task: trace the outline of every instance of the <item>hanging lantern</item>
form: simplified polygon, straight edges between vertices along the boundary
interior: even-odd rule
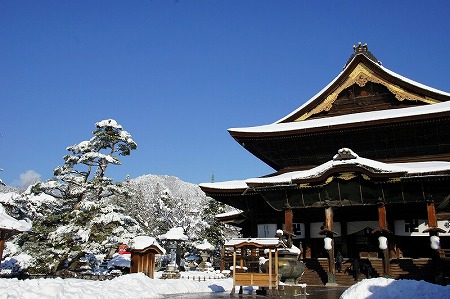
[[[332,239],[328,237],[325,237],[324,240],[324,248],[327,250],[331,250],[332,248]]]
[[[430,245],[432,249],[437,250],[440,248],[440,238],[437,236],[431,236],[430,239]]]
[[[387,249],[388,245],[387,247],[387,238],[383,236],[381,236],[378,238],[379,244],[379,249],[383,250]]]

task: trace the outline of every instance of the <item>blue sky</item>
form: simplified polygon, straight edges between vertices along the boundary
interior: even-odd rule
[[[52,176],[53,169],[63,163],[66,147],[91,138],[96,122],[112,117],[131,133],[139,148],[129,156],[122,158],[122,165],[109,167],[106,174],[119,182],[129,175],[133,178],[145,174],[173,175],[192,183],[210,182],[213,170],[217,181],[241,179],[269,174],[273,170],[249,153],[230,137],[226,128],[253,126],[271,123],[288,114],[318,92],[338,74],[353,51],[352,46],[360,41],[369,45],[369,49],[387,68],[409,78],[450,93],[450,1],[232,1],[207,0],[101,1],[16,1],[0,0],[0,97],[1,101],[0,136],[0,177],[5,183],[20,185],[20,177],[30,170],[44,180]]]

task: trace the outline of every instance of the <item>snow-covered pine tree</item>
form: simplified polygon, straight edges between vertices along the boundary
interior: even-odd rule
[[[54,169],[55,178],[44,183],[38,183],[30,187],[25,195],[29,197],[28,206],[28,211],[35,211],[33,219],[33,232],[28,234],[22,234],[18,241],[26,252],[36,260],[33,267],[29,267],[29,272],[42,273],[53,273],[59,269],[64,262],[78,256],[83,252],[100,254],[112,246],[127,242],[142,231],[137,221],[124,213],[123,208],[116,204],[131,193],[127,183],[113,183],[112,179],[105,176],[105,172],[109,164],[121,164],[118,156],[125,156],[138,147],[129,134],[115,120],[109,119],[98,122],[92,138],[67,148],[70,153],[64,157],[65,164]],[[43,201],[37,200],[41,194],[52,195]]]
[[[43,192],[52,196],[69,200],[81,201],[86,194],[91,198],[99,199],[115,194],[127,194],[128,188],[123,188],[123,184],[113,184],[112,179],[105,176],[105,172],[109,164],[119,165],[121,163],[117,155],[124,156],[130,155],[131,151],[138,147],[128,132],[124,130],[122,126],[112,119],[108,119],[96,123],[96,130],[93,131],[93,137],[88,141],[83,141],[67,148],[71,153],[63,157],[65,162],[62,166],[58,166],[54,171],[54,178],[44,183],[38,183],[33,186],[32,192],[37,193]]]

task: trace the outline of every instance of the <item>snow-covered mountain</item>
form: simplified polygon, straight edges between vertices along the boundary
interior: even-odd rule
[[[197,185],[191,184],[172,176],[145,175],[134,179],[128,180],[122,184],[129,189],[132,196],[116,195],[99,199],[89,198],[64,200],[43,193],[35,194],[29,190],[21,193],[5,187],[0,191],[0,202],[5,208],[8,214],[18,219],[30,218],[33,222],[32,232],[17,235],[6,243],[2,264],[2,268],[9,268],[15,271],[26,270],[31,273],[53,273],[69,266],[72,262],[89,253],[94,268],[106,257],[116,250],[119,244],[128,244],[137,235],[146,235],[157,237],[174,227],[182,227],[189,240],[185,245],[186,249],[195,242],[208,238],[211,243],[220,246],[226,239],[237,233],[235,229],[231,229],[217,222],[213,215],[226,211],[225,207],[206,196]]]

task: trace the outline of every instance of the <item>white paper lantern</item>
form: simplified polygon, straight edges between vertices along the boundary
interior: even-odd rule
[[[379,247],[382,251],[383,250],[387,249],[387,238],[383,236],[380,236],[378,239],[379,243]]]
[[[440,238],[437,236],[431,236],[430,239],[430,245],[432,249],[436,250],[440,248]]]
[[[325,237],[324,240],[324,248],[327,250],[331,250],[332,248],[332,239],[328,237]]]

